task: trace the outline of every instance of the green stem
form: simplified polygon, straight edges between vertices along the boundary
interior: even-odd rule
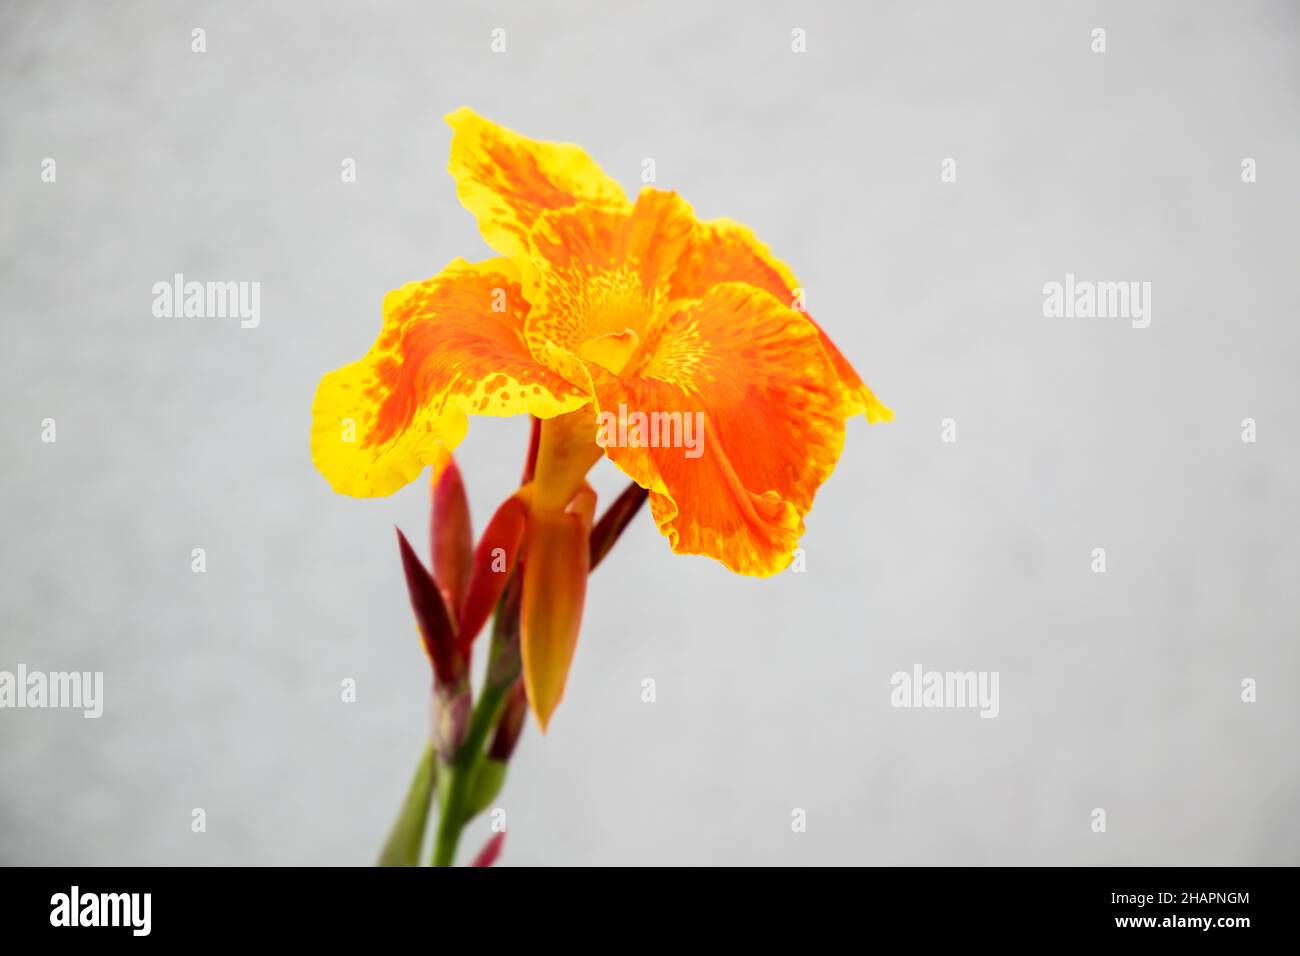
[[[425,748],[402,808],[394,824],[378,862],[378,866],[417,866],[434,790],[436,786],[436,763],[430,743]]]
[[[486,685],[474,710],[466,738],[453,760],[443,765],[440,780],[440,811],[432,864],[444,868],[453,865],[461,832],[466,822],[468,803],[485,742],[499,716],[510,688],[508,683],[503,686]]]

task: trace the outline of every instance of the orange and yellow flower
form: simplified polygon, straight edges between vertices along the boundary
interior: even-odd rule
[[[443,461],[467,434],[467,416],[528,414],[544,420],[534,482],[528,490],[529,525],[525,545],[524,666],[531,704],[544,723],[562,691],[581,606],[586,547],[592,504],[584,475],[602,454],[648,492],[654,521],[677,553],[708,555],[739,573],[766,577],[788,566],[819,485],[830,475],[841,451],[847,418],[863,413],[873,423],[893,417],[805,310],[796,278],[747,228],[726,219],[701,222],[677,193],[646,187],[634,201],[578,146],[529,140],[463,108],[446,117],[454,132],[449,167],[460,198],[499,257],[478,263],[456,260],[432,278],[409,284],[385,296],[381,334],[365,357],[323,377],[313,405],[312,455],[335,491],[354,496],[388,495]],[[700,456],[685,457],[678,448],[597,444],[599,413],[621,408],[702,416],[705,432]],[[581,575],[541,565],[547,550],[559,562],[583,554]],[[534,610],[545,587],[547,604],[567,607],[567,612]]]

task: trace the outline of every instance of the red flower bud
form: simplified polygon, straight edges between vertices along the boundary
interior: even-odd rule
[[[509,760],[519,740],[528,708],[524,685],[521,677],[512,687],[505,701],[488,754],[490,759],[505,762]]]
[[[593,571],[610,550],[638,512],[648,496],[647,490],[632,482],[606,510],[592,530],[590,545],[589,572]]]
[[[432,501],[430,535],[433,575],[438,584],[446,606],[454,618],[464,599],[470,575],[473,547],[472,525],[462,476],[454,460],[448,456],[448,462],[431,486]]]
[[[462,652],[467,656],[474,640],[494,609],[514,566],[527,524],[528,508],[524,499],[517,495],[506,500],[497,510],[484,532],[475,551],[472,570],[465,600],[461,607],[459,639]]]
[[[491,867],[499,857],[502,849],[505,836],[505,830],[496,832],[484,846],[472,863],[471,867]]]
[[[455,630],[437,584],[416,555],[402,532],[397,529],[399,547],[410,599],[426,652],[432,662],[436,683],[444,687],[452,687],[465,676],[466,662],[458,647]]]

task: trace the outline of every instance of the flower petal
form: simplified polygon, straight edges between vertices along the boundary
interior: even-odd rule
[[[338,493],[364,497],[388,495],[415,479],[426,464],[446,459],[446,451],[457,446],[467,431],[466,414],[501,416],[528,413],[544,419],[572,410],[589,400],[585,394],[535,361],[522,338],[523,323],[528,307],[521,294],[515,269],[504,258],[476,264],[455,260],[437,276],[388,293],[383,304],[384,325],[377,340],[363,359],[324,376],[313,403],[312,452],[314,463]]]
[[[581,490],[568,511],[531,510],[526,537],[520,619],[522,668],[528,702],[543,733],[562,697],[580,629],[587,585],[590,533],[596,495],[588,489]]]
[[[594,349],[602,364],[618,357],[626,361],[638,347],[651,348],[656,319],[670,301],[672,275],[696,225],[691,207],[675,193],[645,188],[629,212],[576,207],[541,214],[530,236],[531,262],[521,268],[524,296],[531,305],[524,332],[539,358],[555,347],[577,354],[585,344]]]
[[[481,117],[465,106],[444,117],[454,131],[449,168],[462,204],[475,215],[485,241],[503,255],[526,256],[529,233],[540,213],[581,203],[613,210],[625,210],[631,206],[618,183],[607,176],[585,151],[575,145],[531,140]]]
[[[601,416],[606,455],[636,482],[649,490],[652,515],[676,552],[712,556],[736,572],[760,576],[775,574],[788,565],[816,491],[832,470],[842,448],[847,409],[816,329],[807,317],[766,292],[742,283],[724,283],[713,288],[702,300],[684,306],[666,321],[658,349],[642,374],[622,377],[589,364]],[[658,431],[651,416],[658,414],[673,423],[677,440]],[[611,439],[607,426],[622,417],[629,424]],[[648,416],[637,434],[637,412]]]
[[[747,227],[724,218],[699,223],[689,248],[674,275],[673,298],[697,299],[705,295],[714,285],[724,282],[743,282],[769,292],[788,305],[798,301],[794,291],[801,287],[788,267],[772,255]],[[893,412],[877,399],[825,332],[808,316],[818,333],[823,347],[845,392],[850,414],[864,413],[870,422],[883,422],[893,419]]]

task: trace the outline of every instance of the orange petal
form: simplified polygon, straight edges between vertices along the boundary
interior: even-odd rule
[[[653,517],[677,553],[711,555],[736,572],[760,576],[775,574],[788,566],[817,488],[829,476],[842,449],[846,406],[815,326],[803,315],[768,293],[742,283],[724,283],[671,316],[662,329],[659,349],[641,374],[619,377],[595,365],[590,367],[602,419],[601,433],[606,455],[639,484],[648,489]],[[638,412],[647,417],[638,429]],[[620,414],[627,426],[618,430]]]
[[[505,259],[473,264],[457,259],[435,278],[408,284],[384,297],[381,334],[364,358],[323,377],[313,402],[312,453],[315,464],[337,492],[363,497],[388,495],[415,479],[426,464],[441,460],[464,439],[468,414],[500,416],[529,413],[545,419],[575,409],[589,399],[584,393],[536,362],[521,337],[528,306],[521,294],[515,269]]]
[[[449,168],[462,204],[477,218],[481,233],[489,245],[506,256],[526,256],[528,247],[528,234],[537,218],[545,211],[564,208],[580,203],[618,211],[631,207],[622,189],[577,145],[531,140],[481,117],[465,106],[444,117],[454,131]]]
[[[698,224],[689,248],[673,277],[673,298],[700,299],[715,285],[724,282],[743,282],[771,293],[790,306],[799,300],[794,291],[801,287],[788,267],[772,255],[747,227],[728,219],[717,219]],[[808,316],[818,333],[821,343],[843,387],[850,414],[864,413],[870,422],[883,422],[893,419],[893,412],[878,400],[824,331]]]
[[[578,207],[546,213],[539,218],[530,238],[531,264],[522,268],[524,296],[532,306],[525,321],[526,337],[540,359],[554,347],[576,353],[586,346],[602,363],[628,360],[637,347],[651,348],[656,319],[669,301],[671,276],[696,224],[690,206],[674,193],[646,188],[630,211],[612,211]]]
[[[586,489],[576,497],[573,510],[562,512],[534,509],[530,515],[527,533],[521,617],[521,650],[525,687],[529,704],[543,732],[562,697],[579,632],[587,582],[589,537],[596,496]]]

